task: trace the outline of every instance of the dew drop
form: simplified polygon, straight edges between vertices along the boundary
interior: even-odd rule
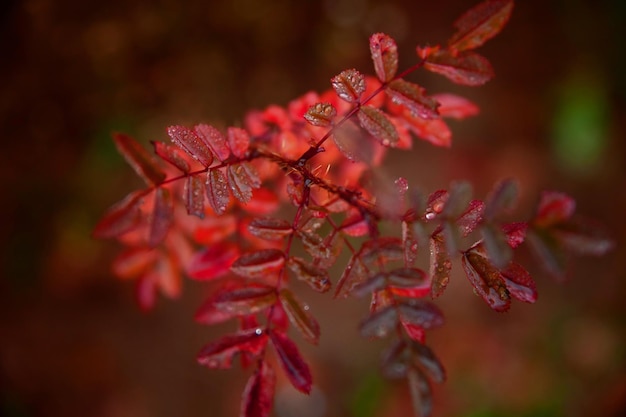
[[[433,220],[435,218],[436,214],[434,212],[430,212],[430,211],[426,213],[425,216],[427,220]]]
[[[307,311],[311,308],[309,306],[305,304],[303,307],[304,310]]]
[[[255,334],[257,335],[261,335],[263,332],[264,331],[260,328],[258,328],[255,330]]]

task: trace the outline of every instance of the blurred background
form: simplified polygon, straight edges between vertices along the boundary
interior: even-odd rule
[[[144,1],[5,0],[0,6],[0,126],[2,137],[0,232],[0,415],[15,417],[111,417],[232,416],[238,413],[239,399],[250,371],[210,371],[194,364],[198,349],[230,327],[207,328],[193,323],[192,315],[207,291],[201,284],[187,281],[180,301],[160,300],[155,311],[142,314],[133,301],[133,284],[115,280],[108,267],[118,248],[114,243],[91,240],[90,230],[106,208],[140,183],[113,148],[111,131],[123,131],[143,140],[166,140],[165,126],[203,122],[224,126],[241,123],[246,110],[285,103],[307,91],[328,89],[330,77],[351,66],[372,74],[367,39],[375,30],[389,33],[399,41],[401,69],[415,62],[415,45],[444,42],[452,32],[452,22],[475,1],[282,0]],[[518,177],[521,189],[520,219],[527,216],[542,189],[559,189],[576,197],[579,211],[604,223],[618,244],[609,257],[575,260],[569,282],[559,285],[531,266],[541,294],[535,306],[516,303],[508,314],[495,314],[475,295],[457,267],[450,288],[438,302],[447,315],[447,325],[430,333],[429,341],[448,370],[448,382],[435,388],[435,416],[626,416],[626,249],[625,137],[626,133],[626,3],[619,0],[519,0],[506,30],[480,50],[494,65],[497,77],[482,88],[456,87],[440,77],[419,73],[412,78],[433,93],[449,91],[464,95],[480,105],[481,115],[453,125],[453,149],[438,149],[417,140],[411,153],[391,153],[390,171],[429,191],[445,187],[454,179],[469,179],[482,197],[498,179]],[[275,416],[328,416],[381,417],[410,415],[410,402],[403,384],[383,381],[377,372],[378,355],[384,344],[362,341],[354,328],[368,307],[362,303],[303,293],[321,322],[323,337],[317,348],[300,345],[312,364],[316,387],[310,399],[295,393],[280,382]]]

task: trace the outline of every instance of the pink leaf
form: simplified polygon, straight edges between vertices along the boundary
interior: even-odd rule
[[[129,136],[121,133],[115,133],[113,137],[116,147],[119,152],[140,177],[149,185],[155,185],[159,184],[164,180],[166,176],[157,163],[147,151],[137,142]]]
[[[477,115],[479,112],[479,107],[467,99],[458,95],[448,93],[434,94],[430,97],[439,103],[438,111],[440,116],[443,117],[457,119],[462,119]]]
[[[576,207],[576,203],[574,199],[564,193],[552,191],[544,191],[541,196],[541,199],[537,208],[537,212],[533,220],[533,224],[539,227],[547,227],[564,222],[570,219],[574,213]]]
[[[484,57],[473,52],[463,52],[457,55],[452,54],[446,50],[442,50],[430,55],[424,65],[424,69],[443,75],[456,84],[472,86],[479,86],[484,84],[494,77],[494,72],[490,62]]]
[[[260,219],[255,219],[249,224],[248,229],[251,234],[266,240],[281,240],[293,233],[293,228],[286,220],[274,218],[258,218]]]
[[[317,103],[310,107],[308,109],[304,115],[304,119],[309,123],[314,126],[319,126],[324,127],[331,126],[337,113],[335,108],[332,104],[325,102],[327,103]]]
[[[224,336],[217,340],[204,346],[197,356],[197,362],[202,365],[212,369],[227,369],[231,367],[232,361],[235,354],[243,352],[248,352],[254,355],[258,355],[262,352],[266,345],[268,338],[267,334],[257,328],[242,331],[237,333]]]
[[[279,296],[283,309],[293,326],[301,333],[305,340],[312,344],[317,345],[320,337],[320,328],[317,321],[310,312],[308,306],[299,301],[291,291],[285,288],[280,291]]]
[[[187,273],[191,278],[199,280],[212,280],[223,276],[229,272],[232,265],[239,255],[239,251],[236,245],[226,242],[222,242],[203,249],[194,255],[187,269]]]
[[[364,76],[360,72],[355,69],[350,69],[342,72],[331,79],[331,83],[334,90],[341,99],[350,103],[355,103],[360,101],[360,97],[364,92],[366,88],[366,84]]]
[[[143,189],[129,194],[122,200],[107,210],[103,217],[99,220],[92,233],[93,237],[102,239],[105,238],[115,238],[135,228],[140,223],[141,217],[141,209],[142,200],[146,193]]]
[[[454,24],[457,31],[448,42],[450,48],[460,51],[477,48],[498,34],[509,20],[513,9],[514,0],[487,0],[477,5],[462,15]]]
[[[514,223],[509,223],[502,226],[502,229],[506,237],[507,242],[511,248],[515,248],[523,243],[526,235],[528,224],[524,222],[512,222]]]
[[[226,210],[230,201],[230,196],[228,182],[222,171],[219,169],[208,170],[206,184],[206,194],[210,205],[216,215],[222,215]]]
[[[425,119],[435,119],[439,117],[438,107],[439,103],[432,98],[425,95],[425,90],[421,86],[401,79],[390,81],[385,91],[390,96],[392,101],[396,104],[403,106],[408,109],[412,115]]]
[[[250,142],[250,137],[247,131],[241,128],[233,127],[229,127],[227,130],[227,138],[229,147],[233,154],[238,158],[244,158],[248,150]]]
[[[177,146],[168,144],[161,142],[152,142],[154,149],[156,154],[164,160],[171,164],[182,172],[187,173],[191,170],[188,162],[184,155],[183,151]]]
[[[164,240],[171,226],[173,219],[173,201],[170,192],[166,189],[160,187],[155,190],[153,211],[152,212],[149,231],[148,242],[151,247],[155,247]]]
[[[240,417],[269,417],[273,408],[273,404],[276,381],[276,376],[274,370],[264,359],[255,373],[249,379],[243,393],[241,406]]]
[[[312,387],[312,376],[309,368],[302,358],[294,342],[285,335],[279,332],[271,331],[270,336],[280,363],[286,375],[294,387],[302,393],[309,394]]]
[[[159,251],[156,251],[150,248],[138,247],[133,247],[127,249],[118,255],[114,260],[112,264],[112,269],[114,274],[123,279],[133,278],[144,274],[148,269],[158,258],[161,255]]]
[[[238,275],[250,278],[256,278],[276,272],[283,268],[285,261],[285,255],[282,251],[275,249],[263,249],[247,253],[239,257],[231,266],[231,270]]]
[[[411,115],[407,110],[401,117],[407,122],[409,130],[418,137],[429,142],[435,146],[450,147],[452,134],[449,127],[447,125],[442,119],[425,119]]]
[[[395,40],[389,36],[383,33],[376,33],[371,36],[369,40],[370,50],[375,70],[379,80],[383,82],[390,82],[394,77],[398,68],[398,57],[397,46]]]
[[[214,127],[206,124],[200,124],[193,127],[198,137],[202,140],[204,144],[208,146],[215,155],[222,161],[226,160],[230,155],[230,150],[227,144],[226,139],[220,131]]]
[[[412,324],[408,322],[403,321],[402,324],[405,331],[409,337],[413,340],[423,344],[425,341],[425,330],[421,326]]]
[[[183,126],[170,126],[167,130],[169,136],[172,141],[173,142],[188,153],[192,157],[198,161],[204,166],[206,167],[210,166],[214,158],[210,149],[198,136],[193,130]]]
[[[204,185],[199,176],[188,176],[185,183],[184,196],[184,203],[188,214],[193,215],[201,219],[203,219],[205,215],[204,208]]]

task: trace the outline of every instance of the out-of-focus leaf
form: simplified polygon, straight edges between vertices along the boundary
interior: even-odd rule
[[[238,158],[244,158],[248,150],[250,142],[250,137],[247,131],[241,128],[235,127],[229,127],[227,130],[227,139],[229,147],[233,154]]]
[[[390,82],[387,86],[386,92],[394,103],[403,106],[409,110],[412,115],[426,119],[434,119],[439,117],[438,107],[439,103],[433,98],[426,96],[425,89],[418,85],[401,79]]]
[[[174,207],[170,192],[166,188],[158,187],[154,193],[154,204],[150,222],[150,227],[149,231],[148,242],[151,247],[154,247],[161,243],[165,238],[171,226],[173,219],[173,213]]]
[[[317,103],[310,107],[304,115],[305,120],[309,123],[314,126],[318,126],[325,127],[332,125],[334,119],[337,114],[335,107],[329,103],[326,102],[322,103]]]
[[[238,316],[239,315],[235,312],[223,310],[217,307],[215,301],[224,292],[228,292],[235,288],[240,284],[232,282],[227,282],[223,287],[206,299],[196,311],[194,315],[194,318],[196,322],[207,325],[212,325],[224,322]]]
[[[584,255],[601,256],[607,253],[614,247],[614,243],[602,226],[591,220],[580,218],[574,218],[564,224],[550,229],[553,235],[565,249],[574,253]]]
[[[360,72],[355,69],[343,70],[340,74],[339,74],[331,79],[331,85],[337,94],[341,99],[350,103],[355,103],[360,101],[360,97],[364,92],[366,88],[366,84],[364,76]]]
[[[369,231],[369,225],[366,219],[358,213],[348,217],[344,220],[340,226],[340,231],[350,236],[357,237],[366,235]]]
[[[402,114],[403,119],[407,122],[409,130],[419,138],[427,141],[436,146],[447,147],[451,147],[451,142],[452,134],[450,129],[446,123],[441,118],[437,119],[423,119],[423,118],[412,115],[407,111]]]
[[[308,306],[300,302],[290,290],[285,288],[280,291],[279,298],[286,314],[293,326],[301,333],[305,340],[312,344],[317,345],[320,335],[320,328],[317,321],[310,312]]]
[[[432,303],[421,300],[412,299],[398,304],[397,308],[399,309],[400,321],[419,326],[425,329],[429,329],[441,326],[444,321],[442,312]]]
[[[184,203],[188,214],[196,216],[203,219],[205,215],[204,210],[204,185],[202,180],[197,176],[188,176],[186,180],[184,192]]]
[[[228,166],[227,171],[228,183],[233,194],[237,199],[243,203],[248,203],[252,197],[252,189],[260,187],[260,181],[256,172],[252,166],[246,162],[241,162],[241,163]]]
[[[285,335],[278,332],[273,331],[269,334],[281,365],[285,373],[293,386],[302,393],[309,394],[312,387],[312,376],[309,368],[302,358],[300,353],[297,348],[296,344]]]
[[[406,265],[412,265],[416,260],[420,243],[413,230],[412,224],[411,224],[403,220],[402,225],[402,240],[404,251],[404,261]]]
[[[391,271],[387,274],[387,278],[390,284],[397,287],[404,287],[408,288],[423,284],[427,281],[427,276],[426,272],[418,268],[399,268]]]
[[[472,49],[479,47],[499,33],[508,21],[512,13],[514,2],[513,0],[487,0],[466,11],[460,18],[455,21],[454,26],[458,31],[451,38],[448,43],[449,47],[455,50],[460,51]]]
[[[407,344],[402,339],[398,339],[393,342],[393,344],[386,349],[381,356],[381,369],[384,376],[390,379],[405,378],[408,370],[406,352]]]
[[[280,201],[275,191],[271,190],[266,187],[262,188],[256,188],[253,192],[253,198],[246,204],[242,208],[249,213],[256,215],[266,215],[273,214],[278,208],[280,204]]]
[[[398,316],[396,306],[390,305],[373,312],[359,324],[359,331],[362,336],[370,338],[382,338],[387,336],[390,332],[394,331],[398,323]]]
[[[318,292],[327,292],[331,287],[331,283],[327,270],[317,267],[304,261],[303,259],[295,257],[290,257],[287,262],[287,265],[294,274],[298,280],[305,282],[309,287]]]
[[[196,134],[202,141],[206,145],[210,148],[213,154],[217,155],[218,159],[222,161],[226,160],[230,155],[230,150],[227,144],[226,139],[222,133],[219,130],[212,126],[204,124],[199,124],[194,127]]]
[[[370,36],[369,43],[371,55],[373,61],[376,74],[379,80],[383,82],[388,82],[392,80],[397,72],[398,64],[398,57],[397,46],[395,40],[389,36],[383,33],[377,33]]]
[[[379,263],[381,262],[385,263],[397,261],[402,261],[404,256],[404,249],[401,239],[393,237],[380,237],[382,238],[372,239],[367,241],[362,245],[361,252],[361,258],[364,263],[369,264]]]
[[[260,219],[255,219],[249,224],[248,229],[251,234],[266,240],[280,240],[293,233],[293,228],[286,220],[274,218],[258,218]]]
[[[226,210],[230,201],[230,196],[228,182],[222,171],[219,169],[208,170],[206,184],[206,192],[209,203],[214,212],[218,215],[223,214]]]
[[[254,355],[259,355],[264,349],[268,339],[268,335],[260,329],[250,329],[236,333],[224,336],[219,339],[204,346],[197,355],[197,362],[202,365],[212,369],[227,369],[231,367],[233,358],[236,353],[248,352]]]
[[[92,232],[92,236],[99,239],[110,238],[115,238],[135,228],[140,223],[141,217],[141,212],[140,208],[142,203],[143,198],[146,194],[144,190],[139,190],[129,194],[122,200],[111,207],[107,211],[97,224]]]
[[[537,298],[537,292],[536,285],[534,281],[527,270],[520,265],[512,261],[506,268],[501,270],[501,273],[507,288],[511,296],[521,301],[529,303],[534,303]]]
[[[135,291],[135,297],[140,308],[144,311],[150,311],[154,306],[156,302],[157,289],[156,287],[155,274],[147,273],[139,278],[136,282]]]
[[[344,298],[350,295],[356,286],[357,286],[368,277],[367,271],[359,257],[360,254],[355,254],[344,269],[340,278],[336,286],[335,294],[335,298]]]
[[[547,227],[564,222],[570,219],[574,213],[576,207],[576,203],[574,199],[564,193],[552,191],[544,191],[541,196],[533,222],[537,227]]]
[[[302,231],[298,230],[297,234],[301,241],[306,251],[312,256],[316,258],[323,258],[321,259],[329,258],[332,254],[330,248],[326,243],[322,237],[315,233],[311,232]]]
[[[513,257],[513,252],[510,245],[508,243],[507,238],[504,232],[491,223],[487,223],[481,227],[481,231],[486,251],[490,261],[495,266],[500,269],[506,267]]]
[[[408,322],[403,321],[402,324],[405,331],[409,337],[413,340],[423,344],[425,341],[425,332],[424,328],[418,325],[415,325]]]
[[[214,303],[217,308],[228,313],[239,315],[255,314],[273,305],[277,302],[277,296],[275,287],[255,283],[251,283],[244,287],[234,288],[231,290],[222,292],[214,299]]]
[[[447,201],[449,197],[449,194],[447,190],[438,190],[430,194],[428,198],[425,212],[424,216],[425,220],[429,221],[433,220],[442,213],[445,207]]]
[[[113,133],[113,139],[118,151],[138,175],[149,185],[158,185],[164,180],[166,176],[152,156],[137,142],[129,136],[121,133]]]
[[[424,417],[430,417],[432,410],[432,394],[430,385],[425,375],[418,369],[410,366],[407,372],[407,381],[414,411],[417,416]]]
[[[153,141],[152,143],[156,154],[161,158],[169,163],[184,173],[188,173],[190,170],[189,164],[186,159],[182,156],[183,152],[178,146],[172,145],[166,143]]]
[[[518,197],[518,187],[516,182],[510,179],[506,179],[497,183],[487,197],[485,205],[484,216],[486,220],[492,220],[501,214],[510,212],[516,205]]]
[[[447,93],[433,94],[431,98],[435,100],[440,104],[437,110],[441,117],[457,119],[458,120],[477,115],[480,109],[476,104],[465,98],[454,94]]]
[[[240,413],[240,417],[269,417],[273,406],[276,381],[276,375],[272,368],[265,360],[261,361],[258,369],[249,379],[243,392]]]
[[[421,343],[411,343],[411,349],[415,354],[417,360],[420,366],[426,371],[433,381],[440,383],[444,382],[446,378],[445,370],[443,366],[432,350],[427,346]]]
[[[452,263],[449,257],[444,239],[442,234],[439,233],[432,236],[430,240],[430,271],[429,271],[432,281],[432,287],[431,294],[433,298],[440,296],[448,285],[450,277],[450,272],[452,267]]]
[[[475,249],[471,249],[462,257],[462,264],[467,277],[470,282],[476,291],[492,309],[499,312],[503,312],[508,310],[510,306],[510,296],[501,273],[490,261],[484,254]]]
[[[209,167],[214,159],[213,154],[210,149],[198,136],[194,131],[184,126],[170,126],[167,130],[169,136],[173,143],[174,143],[184,150],[192,157],[201,163],[204,167]]]
[[[115,258],[112,264],[113,273],[117,276],[123,279],[133,278],[141,275],[146,272],[149,267],[161,256],[161,253],[151,248],[139,247],[132,247],[125,250]]]
[[[394,146],[398,141],[399,137],[396,128],[383,111],[368,105],[365,105],[360,107],[357,115],[360,125],[374,138],[384,146]]]
[[[484,203],[479,200],[472,200],[469,204],[465,212],[460,215],[456,220],[456,224],[460,231],[463,236],[466,237],[470,234],[476,229],[483,219]]]
[[[526,235],[526,231],[528,227],[528,224],[524,222],[512,222],[514,223],[509,223],[502,226],[502,230],[506,237],[507,243],[511,248],[515,248],[522,244],[524,240]]]
[[[221,242],[221,243],[206,247],[197,252],[193,257],[187,268],[187,273],[191,278],[199,280],[211,280],[219,278],[223,276],[229,272],[232,265],[239,255],[239,250],[237,246],[228,242]]]
[[[285,255],[282,251],[275,249],[262,249],[241,255],[231,266],[231,270],[238,275],[250,278],[255,278],[267,275],[280,270],[285,265]]]
[[[559,281],[564,281],[566,277],[566,269],[567,259],[565,251],[554,237],[543,231],[533,229],[529,229],[526,236],[526,240],[533,252],[537,257],[546,271]]]
[[[443,75],[451,81],[457,84],[471,86],[479,86],[484,84],[493,78],[494,72],[490,62],[483,56],[473,52],[464,52],[454,55],[446,50],[442,50],[430,55],[424,65],[424,69]]]
[[[369,277],[365,280],[354,287],[352,294],[357,297],[364,297],[373,293],[380,290],[384,289],[388,283],[386,273],[380,272]]]
[[[450,185],[448,198],[446,200],[442,215],[443,215],[449,218],[455,218],[464,213],[470,202],[473,192],[471,184],[466,181],[457,181]]]
[[[376,147],[380,147],[379,143],[359,129],[352,121],[349,120],[335,129],[332,139],[339,150],[348,160],[355,162],[363,162],[369,165],[373,164],[377,152]]]

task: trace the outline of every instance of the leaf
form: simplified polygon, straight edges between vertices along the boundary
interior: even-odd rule
[[[322,103],[317,103],[312,106],[310,106],[304,115],[305,120],[309,123],[314,126],[326,127],[332,125],[337,112],[334,106],[327,102]]]
[[[522,244],[524,241],[528,227],[528,224],[524,222],[512,222],[514,223],[509,223],[502,226],[502,230],[505,234],[508,245],[512,248],[515,248]]]
[[[413,340],[423,344],[425,341],[425,330],[421,326],[412,324],[407,322],[402,322],[403,327],[408,336]]]
[[[140,247],[132,247],[126,249],[115,258],[112,264],[112,270],[115,275],[123,279],[127,279],[137,277],[145,273],[148,269],[161,255],[161,253],[150,248]]]
[[[566,194],[564,193],[552,191],[545,191],[541,194],[541,198],[539,203],[533,220],[533,224],[538,227],[549,227],[569,220],[575,212],[576,204],[575,200]]]
[[[173,220],[173,201],[170,192],[166,189],[160,187],[155,190],[153,211],[152,212],[148,240],[149,246],[154,247],[156,246],[164,240],[169,230]]]
[[[163,182],[166,176],[157,163],[147,151],[137,142],[129,136],[121,133],[113,133],[113,139],[118,151],[139,176],[149,185],[157,185]]]
[[[202,365],[212,369],[227,369],[231,367],[233,358],[235,354],[243,352],[248,352],[253,355],[258,355],[262,353],[266,345],[268,338],[267,334],[258,328],[241,331],[237,333],[224,336],[219,339],[204,346],[197,355],[197,362]]]
[[[479,114],[479,107],[468,99],[451,93],[441,93],[432,95],[431,98],[435,100],[440,104],[437,110],[441,117],[451,118],[459,120]]]
[[[494,77],[494,72],[490,63],[485,57],[473,52],[464,52],[454,55],[446,50],[442,50],[428,56],[427,60],[424,64],[424,68],[432,72],[440,74],[457,84],[471,86],[479,86],[484,84]]]
[[[255,219],[249,224],[248,229],[252,235],[268,240],[281,240],[287,236],[291,235],[293,233],[293,229],[290,223],[283,219],[271,218],[262,218],[258,219]]]
[[[520,265],[512,261],[505,269],[501,270],[502,277],[509,292],[513,297],[521,301],[529,303],[534,303],[538,296],[535,282],[528,271]]]
[[[212,152],[217,156],[220,161],[226,160],[230,155],[230,150],[226,142],[226,139],[220,131],[214,127],[206,124],[199,124],[194,127],[195,132],[202,142],[211,149]]]
[[[452,266],[446,247],[443,235],[439,233],[431,236],[430,243],[430,268],[429,273],[432,280],[432,287],[431,294],[433,298],[440,296],[448,285],[450,278],[450,273]]]
[[[432,350],[427,346],[421,343],[411,343],[411,350],[415,352],[418,363],[428,374],[434,382],[440,383],[444,382],[446,378],[445,370],[443,366]]]
[[[513,0],[487,0],[475,6],[463,14],[453,25],[458,30],[451,38],[448,43],[449,47],[458,51],[473,49],[479,47],[499,33],[508,21],[512,13],[514,2]]]
[[[444,321],[442,312],[434,304],[421,300],[411,299],[398,304],[397,308],[398,308],[400,316],[400,321],[409,323],[413,325],[419,326],[425,329],[429,329],[441,326]]]
[[[516,181],[509,179],[498,182],[487,197],[485,205],[484,216],[486,220],[493,220],[498,216],[510,212],[516,205],[518,197],[518,187]]]
[[[456,218],[464,213],[470,202],[473,192],[471,184],[465,181],[458,181],[451,184],[442,214],[444,216],[450,218]]]
[[[312,344],[317,345],[320,337],[320,328],[318,323],[309,311],[309,307],[306,305],[301,303],[290,290],[285,288],[280,291],[279,296],[282,306],[289,320],[296,329],[301,333],[305,340]]]
[[[322,237],[315,233],[299,230],[297,232],[298,237],[300,238],[305,250],[313,257],[316,258],[326,259],[332,257],[332,252],[330,247],[326,243]]]
[[[438,190],[430,194],[426,204],[426,208],[424,216],[425,220],[430,221],[434,220],[436,217],[442,213],[445,207],[447,201],[449,197],[449,194],[447,190]]]
[[[393,237],[382,237],[367,241],[362,245],[361,252],[361,258],[364,263],[369,264],[377,264],[398,261],[402,261],[404,256],[404,249],[401,239]]]
[[[385,337],[393,331],[395,330],[398,323],[398,316],[396,306],[390,305],[373,312],[359,324],[359,332],[363,337],[374,338],[381,338]]]
[[[361,298],[386,288],[388,284],[387,274],[380,272],[369,277],[365,280],[354,287],[352,291],[352,295]]]
[[[413,407],[416,415],[422,417],[430,417],[432,410],[432,394],[430,385],[424,374],[416,368],[410,367],[407,372],[407,379]]]
[[[226,210],[230,201],[230,196],[228,182],[221,169],[212,169],[207,172],[206,187],[206,193],[209,204],[213,210],[218,216],[223,214]]]
[[[214,304],[218,309],[231,314],[242,315],[256,314],[274,305],[277,301],[276,289],[274,287],[260,284],[253,283],[248,284],[244,287],[235,288],[221,293],[213,300]]]
[[[441,118],[437,119],[425,119],[411,115],[407,110],[402,116],[408,124],[409,130],[419,138],[427,141],[436,146],[446,147],[450,147],[452,134],[450,129],[446,123]]]
[[[184,192],[184,201],[187,213],[203,219],[205,215],[204,208],[204,185],[201,179],[197,176],[188,176],[186,180]]]
[[[566,266],[567,260],[565,251],[554,236],[548,234],[544,231],[540,229],[530,229],[526,236],[526,240],[534,254],[540,261],[546,271],[559,281],[564,281],[566,276]]]
[[[427,276],[426,272],[420,269],[416,268],[399,268],[391,271],[386,275],[388,279],[390,284],[397,287],[402,287],[409,288],[424,284],[427,280]]]
[[[139,278],[136,282],[135,291],[135,297],[140,308],[144,311],[150,311],[154,306],[156,302],[156,295],[157,290],[156,286],[155,275],[150,273],[147,273]]]
[[[241,128],[233,127],[229,127],[227,130],[227,138],[229,147],[233,154],[238,158],[244,158],[246,155],[249,147],[250,141],[250,137],[247,131]]]
[[[188,162],[182,154],[183,152],[178,146],[167,144],[166,143],[153,141],[152,144],[154,148],[156,154],[161,158],[175,167],[181,171],[186,174],[190,172],[190,167]]]
[[[145,190],[138,190],[129,194],[122,200],[111,207],[106,212],[96,225],[92,233],[92,237],[101,239],[110,238],[115,238],[134,229],[141,222],[141,206],[146,193]]]
[[[503,312],[508,310],[510,306],[510,296],[505,284],[504,280],[498,269],[490,261],[487,257],[476,248],[474,248],[465,253],[462,259],[462,265],[468,279],[476,291],[492,309],[499,312]]]
[[[285,261],[285,255],[282,251],[275,249],[263,249],[244,254],[237,259],[231,266],[231,270],[238,275],[249,278],[258,278],[278,271],[283,268]]]
[[[355,69],[343,70],[340,74],[339,74],[331,78],[331,85],[337,94],[341,99],[350,103],[356,103],[360,101],[360,97],[364,92],[366,88],[366,84],[364,76],[360,72]]]
[[[171,126],[167,128],[167,130],[169,136],[172,141],[204,166],[209,167],[213,161],[214,157],[210,149],[198,136],[193,130],[183,126]]]
[[[484,202],[477,200],[472,200],[469,204],[465,212],[460,215],[456,220],[456,224],[460,231],[463,236],[466,237],[474,231],[479,226],[483,219]]]
[[[190,278],[198,280],[211,280],[219,278],[225,275],[229,272],[232,265],[239,255],[239,249],[235,244],[228,242],[222,242],[202,249],[195,254],[189,264],[186,271]]]
[[[344,219],[339,228],[339,230],[349,236],[358,237],[366,235],[369,231],[369,224],[367,220],[359,213],[357,212],[349,216]]]
[[[251,165],[245,162],[227,166],[227,176],[229,185],[233,194],[240,202],[245,203],[249,202],[252,197],[252,190],[255,188],[259,188],[260,182],[258,175]]]
[[[407,345],[405,341],[401,339],[396,339],[392,345],[385,350],[381,356],[381,368],[383,375],[387,378],[392,379],[405,378],[408,370],[406,354]]]
[[[590,220],[581,218],[575,218],[564,224],[550,229],[552,234],[561,245],[567,250],[582,255],[602,256],[610,251],[615,245],[612,239],[608,237],[604,227]]]
[[[269,417],[273,406],[276,381],[276,376],[274,371],[266,360],[261,361],[258,369],[249,379],[243,392],[241,406],[240,417]]]
[[[303,259],[295,257],[290,257],[287,262],[289,269],[293,272],[297,279],[304,282],[315,291],[323,293],[331,289],[331,283],[327,270],[319,268],[311,264],[304,261]]]
[[[425,119],[435,119],[439,117],[438,107],[439,103],[434,99],[425,95],[425,89],[418,85],[401,79],[390,82],[387,86],[386,92],[394,103],[406,107],[412,115]]]
[[[383,33],[377,33],[370,36],[369,44],[371,55],[374,65],[375,71],[379,80],[383,82],[390,82],[394,77],[398,68],[398,57],[397,46],[395,40],[389,36]]]
[[[363,128],[379,142],[384,146],[393,146],[398,142],[399,138],[397,130],[393,124],[385,114],[385,113],[378,109],[368,105],[360,106],[357,117],[362,128]]]
[[[287,336],[279,332],[271,331],[270,336],[278,357],[280,363],[285,373],[293,386],[299,391],[306,394],[310,393],[312,386],[312,378],[309,367],[302,358],[294,342],[290,340]]]
[[[379,150],[376,148],[381,148],[380,144],[370,136],[365,134],[356,124],[349,120],[340,126],[336,127],[332,137],[333,141],[341,153],[349,160],[353,162],[363,162],[369,165],[373,165]]]
[[[237,314],[233,312],[229,312],[218,308],[215,303],[215,299],[220,296],[221,293],[235,287],[239,284],[227,284],[225,287],[219,290],[204,301],[194,314],[194,320],[199,323],[207,325],[212,325],[222,323],[235,317],[237,317]]]
[[[513,257],[513,252],[510,245],[508,243],[507,238],[503,231],[499,229],[492,223],[487,223],[482,226],[481,231],[485,249],[490,260],[494,266],[500,269],[506,267]]]
[[[336,287],[334,298],[344,298],[351,294],[355,287],[366,279],[368,275],[365,267],[360,259],[359,260],[360,252],[352,256],[348,264],[344,269]]]

